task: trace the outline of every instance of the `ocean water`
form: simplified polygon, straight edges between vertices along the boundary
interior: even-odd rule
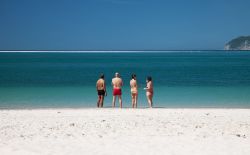
[[[119,72],[124,82],[123,95],[122,95],[124,107],[131,107],[131,98],[129,88],[130,75],[135,72],[139,87],[139,92],[138,107],[147,107],[147,103],[144,90],[145,84],[145,79],[149,74],[153,78],[155,94],[153,99],[155,107],[163,107],[170,108],[174,107],[187,108],[215,107],[226,108],[250,108],[250,51],[234,51],[230,52],[222,51],[202,51],[190,52],[186,51],[162,52],[152,51],[150,52],[131,52],[121,53],[117,52],[113,53],[97,52],[24,52],[0,52],[0,109],[11,108],[63,108],[96,107],[97,93],[96,95],[95,84],[100,73],[104,73],[107,85],[108,95],[105,99],[104,106],[111,107],[112,93],[111,84],[111,80],[115,72]]]

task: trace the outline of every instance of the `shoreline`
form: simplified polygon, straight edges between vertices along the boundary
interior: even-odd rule
[[[186,110],[184,109],[191,110],[226,110],[250,110],[250,107],[155,107],[151,108],[147,107],[139,107],[135,108],[129,107],[126,106],[121,108],[118,106],[117,106],[114,108],[110,106],[105,107],[100,108],[94,107],[59,107],[41,107],[19,108],[0,108],[0,111],[8,111],[12,110],[13,111],[18,110],[16,111],[23,110],[91,110],[98,109],[96,110],[107,109],[114,109],[112,110],[121,109],[131,109],[135,110],[152,109],[158,109],[175,110]]]

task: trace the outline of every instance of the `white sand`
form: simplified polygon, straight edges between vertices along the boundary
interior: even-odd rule
[[[186,155],[190,154],[195,155],[250,155],[250,109],[135,109],[59,109],[43,110],[0,110],[0,155],[15,154],[19,155],[38,154],[94,154],[116,155],[131,154],[157,154]]]

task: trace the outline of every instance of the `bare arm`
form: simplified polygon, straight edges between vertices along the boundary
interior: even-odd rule
[[[152,88],[151,83],[148,82],[146,88],[143,89],[147,90],[151,90]]]
[[[104,82],[104,88],[105,96],[107,96],[106,85],[105,80]]]
[[[106,93],[106,84],[104,80],[104,90]]]

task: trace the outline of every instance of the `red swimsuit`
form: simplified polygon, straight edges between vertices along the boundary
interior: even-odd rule
[[[122,95],[122,93],[121,89],[117,88],[114,88],[113,90],[113,94],[114,96],[118,95]]]

